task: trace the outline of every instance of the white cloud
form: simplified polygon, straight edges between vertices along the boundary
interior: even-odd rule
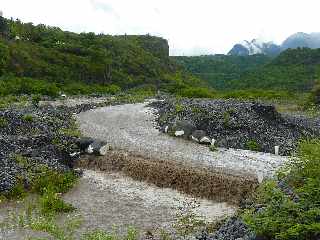
[[[307,0],[303,1],[297,0],[286,1],[272,0],[184,0],[138,0],[134,1],[124,0],[32,0],[25,1],[16,0],[1,0],[0,7],[6,17],[18,18],[26,22],[43,23],[49,25],[58,26],[66,30],[80,32],[84,31],[103,32],[107,34],[144,34],[149,33],[169,39],[171,54],[183,55],[213,53],[226,53],[235,43],[245,39],[249,40],[259,37],[279,43],[289,35],[298,31],[311,32],[320,31],[318,26],[319,18],[318,11],[320,4],[318,0]]]

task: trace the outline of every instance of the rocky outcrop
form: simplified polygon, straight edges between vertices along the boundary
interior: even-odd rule
[[[161,59],[167,59],[169,56],[169,45],[167,40],[160,37],[157,37],[149,35],[127,35],[125,36],[120,36],[123,38],[132,39],[136,40],[141,47],[147,51],[152,53],[155,56]]]

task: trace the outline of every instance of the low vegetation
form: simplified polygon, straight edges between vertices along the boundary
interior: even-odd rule
[[[41,211],[46,214],[50,214],[60,212],[66,212],[74,210],[71,206],[63,202],[60,196],[64,193],[71,189],[77,180],[77,176],[71,171],[65,172],[60,172],[56,170],[53,170],[43,165],[33,165],[29,159],[18,155],[13,156],[13,160],[17,162],[18,166],[22,168],[27,169],[27,176],[21,175],[17,177],[17,182],[14,188],[10,191],[2,194],[0,197],[3,200],[17,200],[25,198],[28,194],[28,192],[34,193],[40,196],[41,207]],[[24,183],[29,181],[27,189]]]
[[[249,150],[254,151],[258,151],[260,150],[260,146],[255,140],[251,140],[247,142],[246,141],[245,147]]]
[[[258,236],[263,236],[267,239],[292,240],[297,240],[318,239],[320,235],[320,180],[319,176],[320,172],[320,140],[307,140],[301,142],[297,151],[297,155],[292,160],[278,175],[278,180],[269,180],[265,182],[259,188],[256,198],[256,203],[260,206],[258,211],[254,208],[246,211],[243,216],[246,223],[256,232]]]

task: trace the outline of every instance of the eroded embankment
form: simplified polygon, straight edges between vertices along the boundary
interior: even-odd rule
[[[258,182],[255,176],[249,175],[241,175],[217,169],[199,168],[192,167],[175,161],[150,159],[122,152],[111,151],[107,156],[101,157],[90,157],[84,158],[78,163],[78,167],[92,169],[102,171],[121,171],[136,180],[143,181],[154,184],[159,187],[172,188],[191,195],[222,202],[237,203],[253,191],[256,187]]]

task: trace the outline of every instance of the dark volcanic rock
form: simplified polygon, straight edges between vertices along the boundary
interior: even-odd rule
[[[245,149],[250,149],[255,145],[260,151],[274,153],[274,146],[280,146],[280,155],[288,155],[294,150],[299,139],[311,137],[320,136],[320,127],[319,122],[311,123],[311,119],[303,119],[299,117],[283,116],[275,110],[274,106],[260,103],[235,100],[217,100],[195,99],[186,99],[180,100],[172,99],[168,99],[162,102],[157,102],[152,104],[158,111],[159,115],[158,119],[158,123],[161,127],[173,125],[177,120],[186,121],[190,123],[200,130],[204,130],[210,138],[215,139],[218,147]],[[183,110],[176,111],[176,105],[183,106]]]
[[[215,232],[213,236],[211,236],[207,239],[214,240],[237,240],[235,239],[251,240],[256,239],[255,236],[248,228],[239,218],[234,217],[229,219],[226,223],[221,226],[218,231]]]
[[[0,128],[0,192],[5,192],[10,190],[16,183],[17,176],[25,176],[28,182],[26,166],[22,166],[16,158],[21,157],[28,159],[28,166],[36,166],[40,164],[44,164],[49,167],[56,170],[65,171],[71,168],[76,158],[69,156],[72,152],[79,151],[75,144],[76,138],[62,133],[62,129],[69,129],[74,123],[72,117],[72,113],[74,109],[70,109],[62,107],[56,108],[47,106],[39,108],[32,107],[7,109],[0,112],[0,118],[5,120],[6,124]]]

